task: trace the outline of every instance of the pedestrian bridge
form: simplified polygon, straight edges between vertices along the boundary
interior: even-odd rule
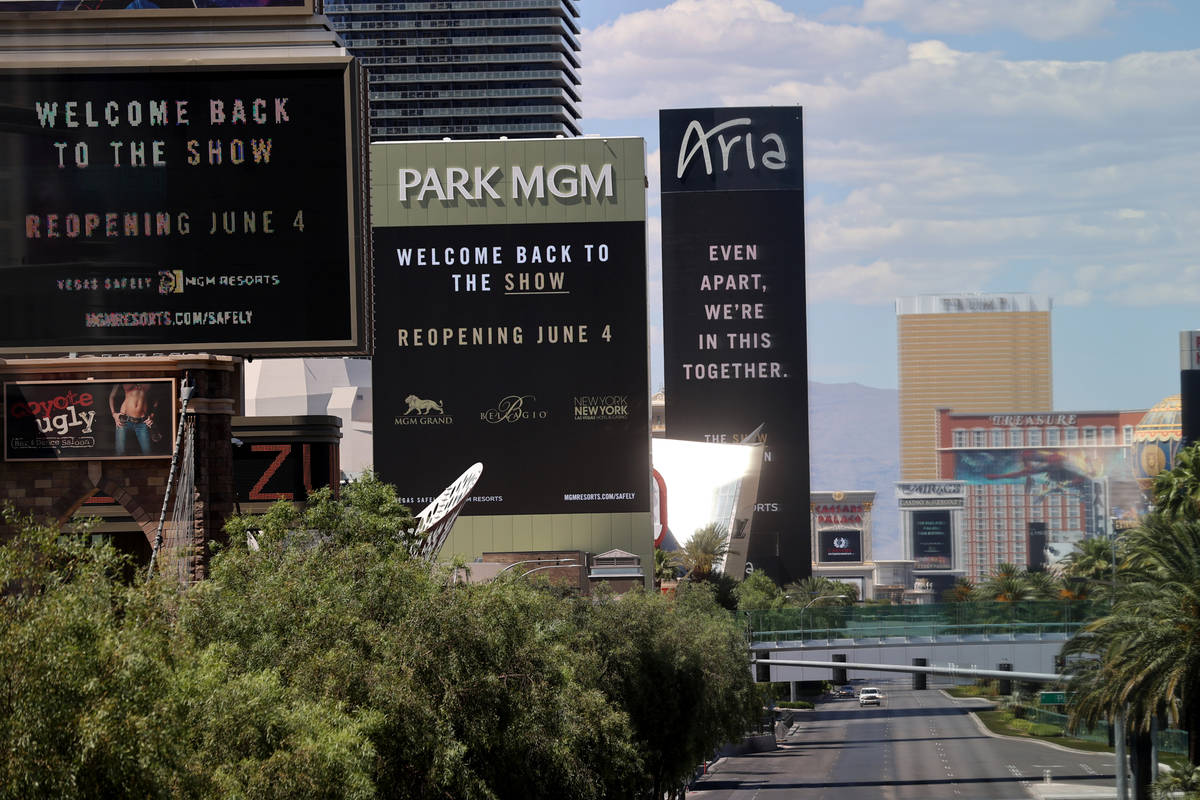
[[[763,680],[764,661],[772,659],[839,662],[905,666],[917,665],[942,666],[951,665],[969,669],[996,669],[1002,663],[1018,673],[1061,673],[1057,658],[1064,643],[1084,625],[1084,621],[1097,615],[1098,609],[1087,603],[989,603],[969,602],[916,606],[852,606],[749,612],[750,640]],[[771,681],[842,680],[832,669],[806,666],[773,666],[768,668]],[[845,677],[883,681],[896,678],[896,673],[850,669]]]

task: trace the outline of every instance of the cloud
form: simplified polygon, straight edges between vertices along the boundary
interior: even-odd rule
[[[1098,31],[1101,23],[1117,13],[1116,0],[1005,0],[1001,3],[994,0],[864,0],[863,7],[857,16],[860,21],[868,23],[898,22],[913,32],[944,34],[972,34],[995,30],[1013,30],[1037,40],[1055,40],[1091,34]]]
[[[1196,210],[1194,176],[1200,173],[1200,107],[1193,88],[1200,83],[1200,51],[1141,52],[1107,60],[1012,60],[999,53],[963,50],[938,40],[906,41],[869,26],[812,21],[765,0],[679,0],[661,9],[632,13],[585,33],[587,114],[618,132],[623,121],[656,117],[660,108],[733,105],[803,105],[805,121],[806,249],[809,300],[887,306],[895,296],[944,291],[1032,291],[1051,294],[1059,305],[1195,304],[1199,291],[1178,288],[1183,276],[1193,275],[1200,246],[1200,210]],[[1094,30],[1113,14],[1112,2],[879,1],[865,3],[861,14],[933,33],[971,31],[1008,24],[1029,35],[1077,35]],[[649,157],[653,179],[650,212],[657,215],[657,149]]]

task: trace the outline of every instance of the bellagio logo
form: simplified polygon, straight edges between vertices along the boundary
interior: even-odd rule
[[[491,424],[510,423],[541,420],[547,419],[548,412],[534,408],[533,404],[536,399],[534,395],[509,395],[504,397],[497,403],[496,407],[480,412],[480,420]]]

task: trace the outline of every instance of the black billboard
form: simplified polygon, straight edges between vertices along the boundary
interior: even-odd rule
[[[650,511],[648,351],[644,221],[457,225],[375,228],[378,342],[373,363],[375,467],[386,481],[396,484],[406,504],[420,509],[475,461],[484,464],[483,473],[462,516]]]
[[[802,127],[799,107],[666,110],[660,112],[666,432],[668,438],[717,442],[763,441],[767,445],[747,552],[747,558],[781,584],[810,575],[809,495]]]
[[[857,563],[863,561],[862,544],[862,534],[861,530],[842,529],[820,530],[819,539],[819,562],[824,563],[853,562]]]
[[[128,378],[119,380],[81,381],[6,382],[4,386],[4,413],[5,461],[96,460],[168,458],[172,455],[175,435],[176,407],[175,381],[171,379]]]
[[[185,71],[164,69],[0,71],[0,167],[12,180],[0,230],[0,353],[52,355],[69,352],[194,351],[246,353],[363,353],[367,347],[362,250],[367,244],[361,212],[354,73],[348,63],[288,67],[195,67]]]
[[[953,557],[952,544],[951,510],[924,510],[912,512],[913,557],[915,569],[951,569]]]

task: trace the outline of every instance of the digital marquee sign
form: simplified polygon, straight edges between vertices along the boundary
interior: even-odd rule
[[[76,18],[83,15],[93,18],[128,18],[132,17],[227,16],[298,14],[311,15],[314,11],[314,0],[0,0],[0,15],[19,15],[34,18]]]
[[[822,563],[857,563],[863,561],[862,542],[862,534],[861,530],[841,529],[820,530],[819,537],[819,558]]]
[[[801,110],[793,108],[715,108],[660,111],[663,254],[663,297],[666,422],[668,438],[713,442],[761,441],[767,445],[749,541],[749,560],[781,584],[803,579],[812,569],[808,508],[793,499],[809,497],[803,181]]]
[[[951,569],[953,556],[952,547],[951,510],[923,510],[912,512],[913,556],[916,569]]]
[[[241,353],[363,353],[368,346],[362,251],[366,242],[356,180],[359,167],[352,70],[348,62],[290,67],[212,67],[187,69],[0,71],[0,105],[9,124],[0,127],[0,161],[12,179],[14,195],[0,232],[0,353],[49,355],[71,352],[192,351]]]
[[[169,458],[173,452],[176,416],[176,385],[173,379],[128,378],[119,380],[79,381],[8,382],[4,384],[4,419],[5,461],[46,461]]]

